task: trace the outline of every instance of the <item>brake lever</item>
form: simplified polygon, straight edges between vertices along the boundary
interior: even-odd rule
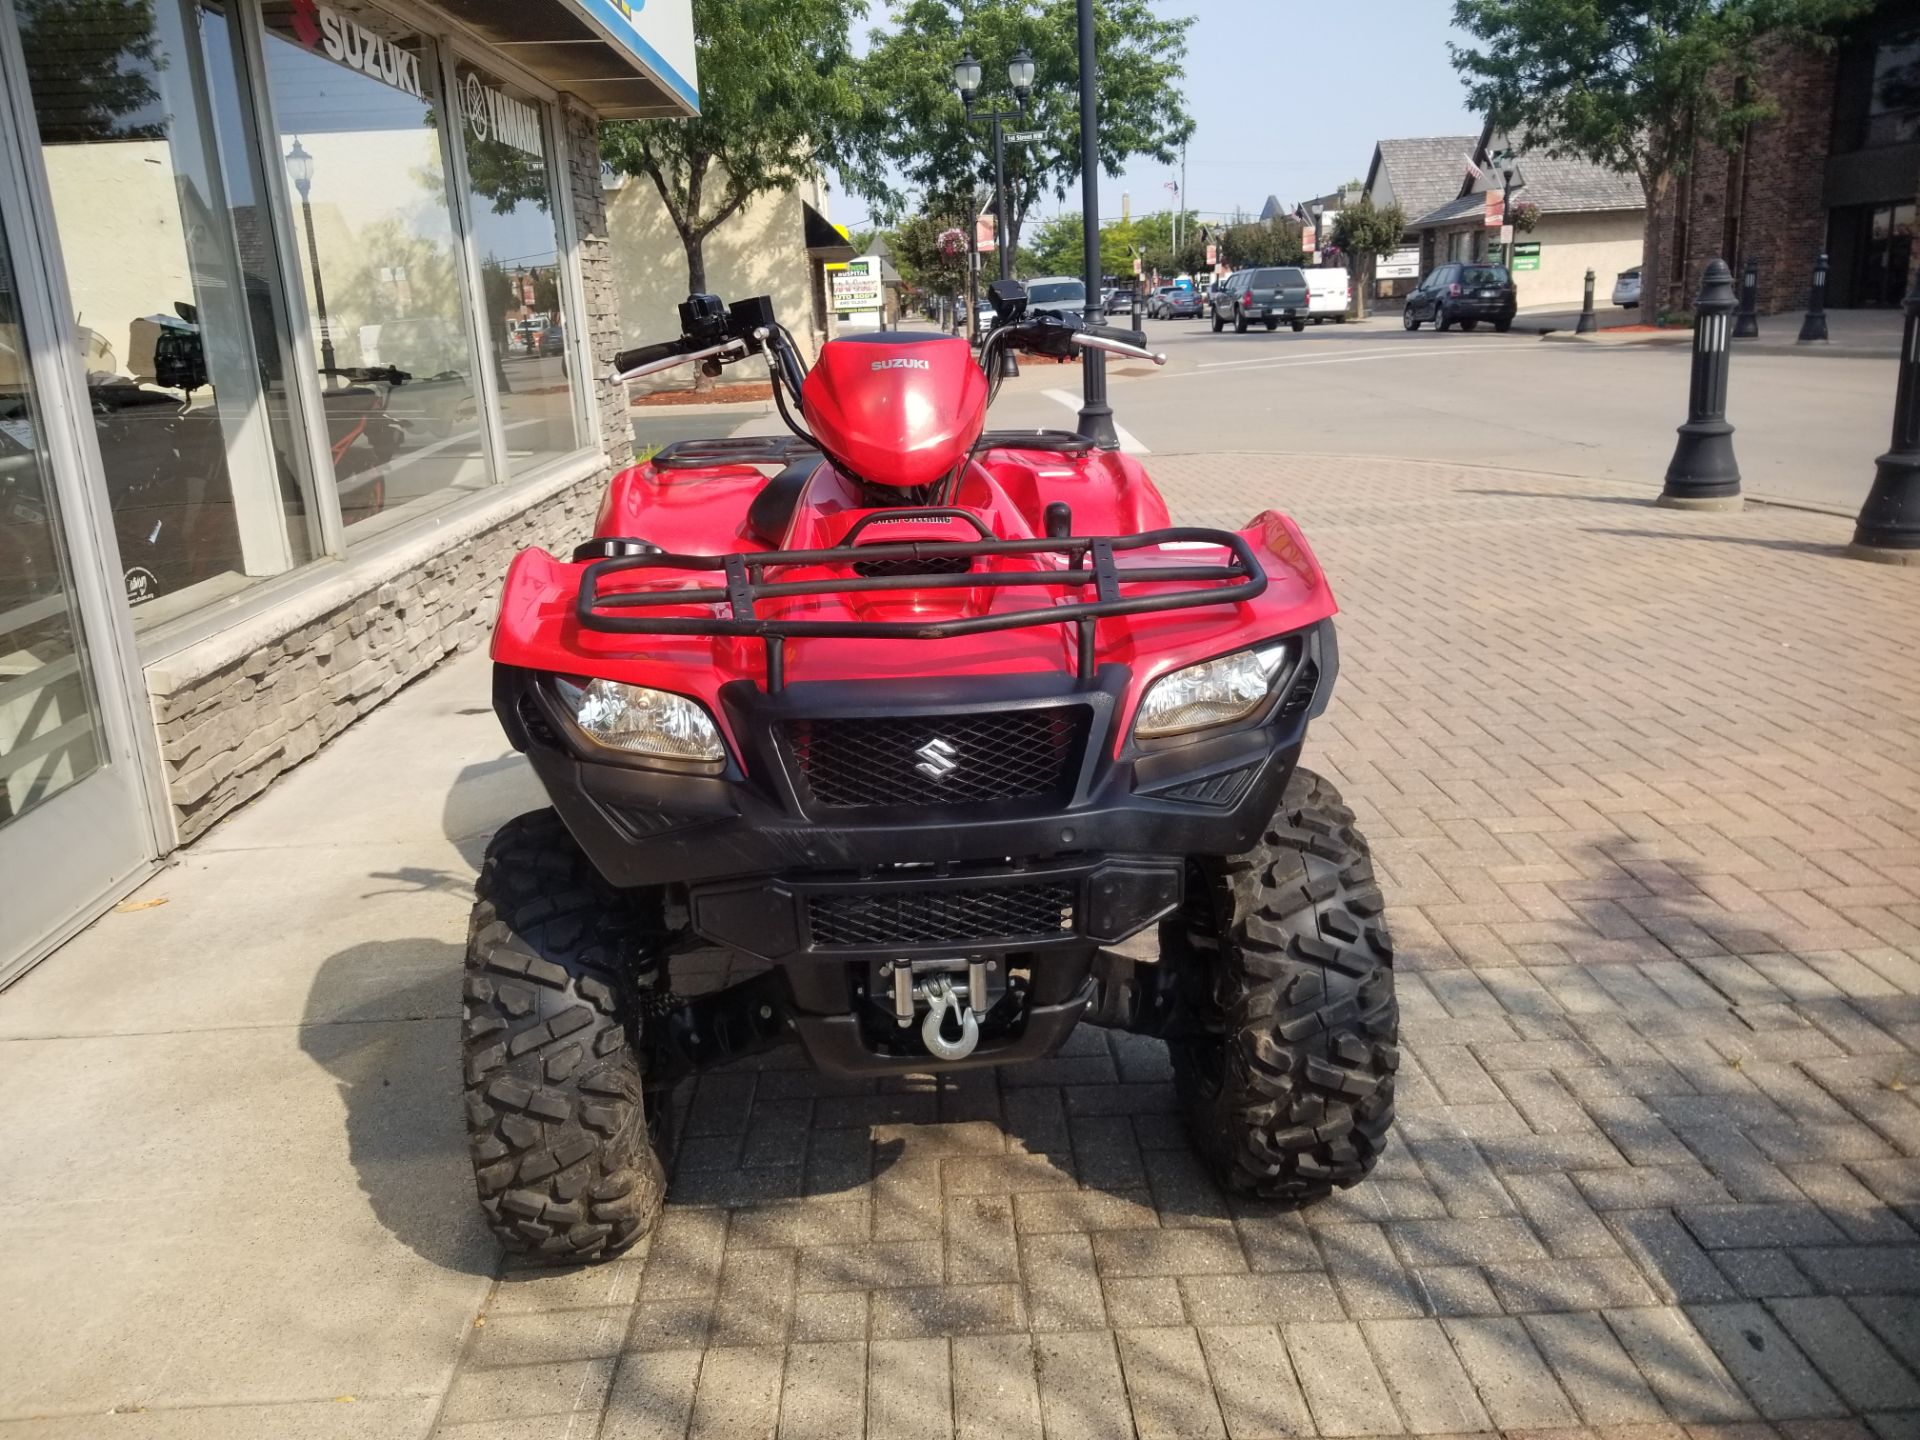
[[[1147,360],[1157,366],[1165,366],[1168,358],[1164,352],[1155,352],[1089,334],[1083,331],[1074,331],[1070,337],[1070,342],[1083,348],[1091,348],[1114,354]]]
[[[645,363],[628,370],[610,369],[607,378],[608,383],[620,383],[640,378],[682,365],[716,358],[725,359],[738,358],[748,354],[748,347],[742,339],[730,339],[720,344],[693,351],[683,352]]]

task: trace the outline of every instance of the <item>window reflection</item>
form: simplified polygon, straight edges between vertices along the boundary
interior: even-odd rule
[[[267,73],[294,210],[295,237],[316,339],[333,461],[344,521],[364,535],[489,483],[473,379],[474,364],[458,279],[459,260],[436,120],[435,68],[429,42],[369,6],[301,0],[271,0],[262,8],[267,31]]]
[[[536,99],[464,62],[458,69],[460,111],[464,128],[473,238],[481,269],[484,324],[496,376],[509,471],[520,474],[578,447],[579,437],[564,317],[563,288],[552,192],[553,177]]]
[[[216,146],[215,112],[237,110],[226,18],[218,6],[171,0],[14,0],[60,245],[74,307],[74,343],[80,348],[127,590],[138,625],[169,616],[301,563],[314,554],[310,496],[284,404],[267,404],[282,367],[264,264],[242,266],[238,226],[252,212],[251,195],[231,206],[224,182],[245,169],[243,136],[221,136],[244,158],[224,172]]]
[[[70,568],[45,446],[45,434],[15,303],[14,275],[4,233],[0,231],[0,826],[98,769],[100,761],[90,674],[68,580]]]

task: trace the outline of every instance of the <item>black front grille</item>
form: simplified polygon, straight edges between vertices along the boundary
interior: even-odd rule
[[[807,898],[808,925],[815,946],[962,944],[999,944],[1050,939],[1073,930],[1075,923],[1075,888],[1070,884],[1045,882],[1016,886],[889,891],[873,893],[812,895]]]
[[[815,802],[827,808],[964,805],[1057,795],[1072,786],[1089,717],[1086,706],[1073,705],[961,715],[793,720],[788,732],[799,769]]]

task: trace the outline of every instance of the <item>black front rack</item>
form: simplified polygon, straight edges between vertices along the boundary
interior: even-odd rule
[[[1176,526],[1128,536],[884,543],[816,550],[717,555],[623,554],[594,561],[582,576],[575,613],[582,628],[617,634],[757,637],[766,643],[769,692],[785,688],[783,642],[791,638],[937,639],[1072,622],[1076,625],[1078,673],[1083,683],[1094,679],[1096,624],[1098,619],[1244,602],[1261,595],[1269,581],[1244,538],[1229,531]],[[871,621],[765,618],[756,614],[757,601],[787,597],[963,588],[1084,590],[1091,585],[1095,598],[1010,612],[931,621]],[[861,575],[823,580],[768,582],[770,569],[888,561],[928,562],[1057,554],[1066,568],[1035,571]],[[643,571],[722,572],[726,584],[693,588],[602,591],[601,582],[609,577]],[[1115,555],[1169,544],[1225,548],[1231,557],[1228,562],[1122,567]],[[632,610],[724,604],[727,613],[696,617],[641,615]],[[1189,583],[1203,587],[1123,596],[1123,585]]]

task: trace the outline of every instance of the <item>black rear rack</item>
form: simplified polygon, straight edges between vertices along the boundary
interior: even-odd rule
[[[720,555],[632,554],[600,559],[589,565],[580,582],[575,614],[582,628],[615,634],[728,636],[762,639],[767,647],[768,690],[777,694],[785,686],[783,645],[790,638],[937,639],[1071,622],[1076,625],[1078,673],[1084,683],[1094,679],[1096,622],[1102,618],[1240,603],[1261,595],[1269,581],[1244,538],[1223,530],[1176,526],[1135,535],[848,545],[823,550],[775,551]],[[930,621],[870,621],[762,618],[756,612],[757,601],[794,596],[972,588],[1081,590],[1093,586],[1095,598],[1004,613]],[[880,574],[798,582],[767,581],[769,569],[882,561],[932,561],[1053,554],[1064,558],[1066,569],[952,574]],[[608,577],[642,571],[723,572],[726,584],[693,588],[602,591],[600,583]],[[1127,568],[1116,563],[1115,554],[1172,544],[1225,548],[1229,562]],[[725,605],[727,613],[707,616],[650,616],[630,611],[691,605]],[[1191,582],[1199,588],[1123,596],[1124,584]]]

